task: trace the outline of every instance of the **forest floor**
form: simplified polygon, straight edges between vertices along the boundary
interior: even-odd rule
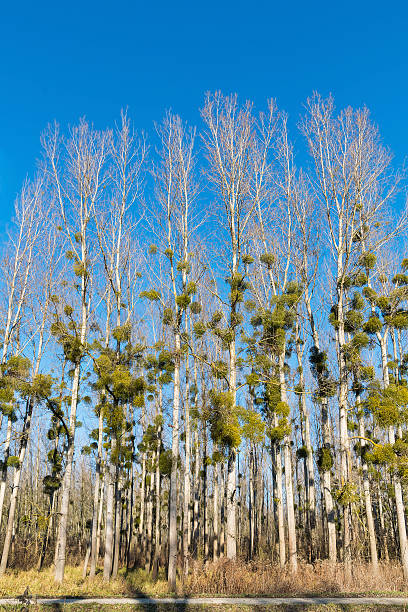
[[[197,563],[192,564],[191,573],[184,581],[178,583],[177,594],[170,593],[163,571],[155,581],[145,570],[120,571],[119,576],[106,584],[100,570],[94,579],[82,579],[82,567],[66,567],[64,584],[59,585],[54,582],[52,568],[36,571],[9,570],[0,580],[0,598],[18,598],[28,589],[31,610],[62,610],[66,612],[79,612],[105,610],[112,612],[120,607],[122,612],[145,610],[160,612],[220,610],[235,612],[243,610],[277,610],[288,612],[292,610],[303,610],[323,612],[385,610],[408,610],[408,593],[399,564],[388,563],[381,565],[379,575],[373,576],[367,564],[353,564],[351,575],[346,573],[341,564],[333,566],[321,563],[312,566],[302,562],[296,575],[265,560],[252,563],[222,561],[205,565]],[[0,603],[0,610],[23,610],[25,605],[13,606],[14,602],[3,599]],[[60,599],[45,606],[34,604],[40,598]],[[64,598],[105,599],[97,602],[79,601],[64,602]],[[106,598],[123,598],[122,603],[108,605]],[[126,598],[145,598],[142,602],[126,604]],[[292,598],[267,603],[258,598]],[[202,598],[200,604],[192,598]],[[364,596],[371,597],[370,601],[364,600]],[[163,598],[169,598],[168,603],[164,603]],[[352,601],[344,598],[359,598]],[[214,597],[223,598],[215,602]],[[174,596],[180,599],[174,603]],[[244,597],[251,598],[244,602]]]
[[[178,581],[177,593],[170,593],[164,571],[160,571],[157,579],[153,580],[149,573],[142,569],[128,570],[120,570],[118,576],[106,583],[100,569],[94,579],[82,578],[82,566],[66,567],[63,585],[54,583],[53,567],[49,567],[39,572],[35,570],[9,570],[0,580],[0,597],[15,597],[22,594],[27,587],[33,596],[48,597],[135,597],[144,596],[154,598],[173,596],[186,597],[208,596],[309,597],[369,596],[408,597],[408,589],[404,580],[400,564],[392,562],[381,564],[378,575],[373,575],[369,565],[353,563],[351,574],[346,572],[341,564],[331,565],[322,562],[311,565],[301,562],[295,575],[287,568],[282,568],[264,559],[250,564],[239,561],[221,561],[217,563],[192,563],[189,576],[182,581]]]

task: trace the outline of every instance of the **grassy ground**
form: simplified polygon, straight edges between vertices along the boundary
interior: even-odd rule
[[[142,570],[133,571],[126,573],[121,571],[118,577],[108,583],[104,582],[100,571],[94,579],[82,579],[82,567],[66,567],[64,583],[60,586],[54,582],[53,571],[50,567],[40,572],[35,570],[23,571],[9,571],[4,577],[0,578],[0,597],[14,597],[23,593],[28,586],[31,594],[43,597],[76,596],[111,597],[141,596],[160,597],[169,595],[167,582],[162,574],[157,581],[152,581],[148,574]]]
[[[333,567],[326,564],[309,565],[300,563],[298,574],[294,575],[287,569],[282,569],[266,561],[249,564],[223,561],[206,565],[194,564],[191,573],[185,581],[178,583],[177,596],[188,596],[329,596],[352,595],[385,596],[408,596],[407,590],[399,564],[390,563],[381,567],[379,576],[373,576],[369,566],[354,564],[352,574],[348,576],[340,564]],[[100,571],[94,579],[82,579],[82,567],[66,567],[64,584],[59,585],[54,582],[52,567],[39,572],[35,570],[23,571],[10,570],[0,580],[0,597],[16,597],[22,594],[27,587],[32,595],[43,597],[112,597],[153,597],[158,598],[172,595],[168,590],[167,582],[163,570],[154,582],[148,573],[141,569],[126,572],[122,570],[116,578],[108,583],[104,582]]]
[[[245,595],[296,596],[334,596],[345,594],[403,596],[407,590],[400,564],[390,563],[382,564],[378,575],[373,575],[370,565],[361,563],[353,563],[350,573],[339,563],[334,565],[324,562],[313,564],[299,563],[298,570],[295,575],[287,568],[283,568],[266,560],[250,563],[221,561],[203,566],[196,565],[183,585],[184,592],[189,595],[205,593],[210,594]]]

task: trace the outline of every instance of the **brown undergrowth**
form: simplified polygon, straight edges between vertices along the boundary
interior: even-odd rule
[[[25,571],[17,570],[8,571],[0,580],[0,597],[15,597],[22,594],[27,587],[31,595],[39,597],[57,597],[61,596],[82,597],[110,597],[145,596],[160,597],[168,594],[167,582],[163,571],[158,580],[153,581],[148,573],[141,569],[128,572],[121,570],[116,578],[107,582],[103,581],[103,573],[99,570],[95,578],[82,579],[82,566],[66,567],[64,581],[61,585],[54,582],[54,572],[52,567],[47,568],[40,572],[33,569]]]
[[[223,560],[216,563],[203,564],[193,563],[191,573],[184,582],[183,591],[186,595],[194,595],[204,593],[232,595],[335,595],[342,593],[378,593],[399,594],[408,590],[408,586],[404,582],[401,566],[392,562],[380,564],[379,574],[375,577],[369,564],[353,563],[349,577],[342,564],[333,565],[326,562],[320,562],[313,564],[300,563],[296,574],[292,573],[289,568],[284,568],[266,561],[260,561],[248,563]]]
[[[282,568],[265,560],[248,563],[237,561],[222,560],[216,563],[191,563],[191,572],[187,578],[178,581],[177,594],[189,596],[202,595],[256,595],[287,596],[306,595],[375,594],[400,595],[408,592],[408,585],[404,584],[403,575],[400,565],[395,563],[380,564],[379,576],[374,576],[368,564],[353,563],[350,578],[340,563],[335,566],[322,562],[311,565],[300,562],[297,574],[292,574],[288,568]],[[121,570],[117,578],[105,583],[100,569],[94,579],[82,579],[82,566],[66,567],[64,584],[59,585],[54,582],[52,566],[40,572],[33,570],[9,570],[0,580],[0,597],[14,597],[21,594],[27,587],[32,595],[45,597],[66,596],[104,597],[114,596],[119,597],[133,596],[162,597],[170,594],[168,588],[164,570],[160,570],[158,579],[154,581],[149,573],[141,569],[126,572]]]

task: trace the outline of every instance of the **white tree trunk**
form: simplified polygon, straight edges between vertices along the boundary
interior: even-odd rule
[[[226,503],[226,555],[228,559],[235,559],[237,554],[236,531],[236,449],[230,448],[227,466]],[[229,358],[230,362],[229,367],[229,390],[233,398],[233,405],[235,408],[236,400],[236,345],[234,340],[230,343],[229,350]]]
[[[19,456],[19,465],[14,469],[13,486],[10,501],[7,524],[0,567],[0,576],[4,575],[6,570],[13,530],[15,513],[19,489],[22,470],[27,447],[29,432],[30,434],[32,414],[34,406],[34,402],[32,398],[28,398],[27,412],[23,428]]]
[[[188,576],[189,566],[189,539],[191,519],[190,502],[191,493],[190,484],[190,465],[191,443],[190,420],[190,394],[189,375],[188,358],[186,359],[185,374],[185,416],[185,458],[184,481],[183,517],[183,571],[185,576]],[[187,318],[186,320],[186,332],[188,331]]]
[[[288,550],[290,567],[293,572],[297,572],[297,554],[296,531],[296,527],[294,509],[293,480],[292,471],[292,460],[290,442],[290,436],[286,435],[284,441],[285,476],[286,499],[288,534]],[[281,394],[281,401],[287,403],[286,383],[284,369],[284,361],[285,353],[283,352],[279,357],[279,371]]]
[[[177,481],[178,467],[179,445],[179,416],[180,394],[180,335],[178,331],[175,335],[175,363],[173,389],[173,406],[172,429],[172,460],[170,480],[169,511],[169,550],[168,573],[168,582],[170,591],[175,592],[176,588],[177,552],[178,552],[177,531]]]
[[[93,510],[92,518],[91,537],[90,571],[89,575],[92,579],[96,574],[97,555],[97,534],[98,520],[99,498],[99,494],[101,486],[101,473],[102,453],[103,431],[103,416],[102,409],[100,409],[98,428],[98,452],[96,464],[95,483],[94,487]]]
[[[393,478],[397,518],[401,560],[405,581],[408,581],[408,546],[405,516],[405,509],[403,499],[402,489],[400,480],[396,474]],[[387,332],[381,337],[378,333],[377,337],[380,343],[381,352],[384,388],[388,388],[389,384],[388,356],[387,351]],[[389,426],[388,431],[388,440],[392,446],[395,442],[395,431],[394,426]]]
[[[107,502],[106,513],[105,536],[105,547],[104,564],[103,577],[105,581],[109,581],[111,576],[113,560],[114,530],[114,499],[115,481],[114,466],[109,465],[106,472],[107,490]]]
[[[373,514],[368,471],[368,467],[363,452],[362,457],[362,466],[363,486],[365,506],[366,515],[370,549],[371,561],[373,573],[377,575],[378,573],[378,559],[375,528]],[[363,418],[360,416],[359,423],[359,435],[361,438],[361,444],[363,450],[366,444],[365,439],[365,431]]]

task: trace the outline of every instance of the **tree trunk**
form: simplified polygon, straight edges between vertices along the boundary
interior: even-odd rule
[[[6,570],[13,530],[17,499],[20,486],[20,482],[23,465],[27,447],[28,439],[30,433],[32,414],[34,406],[34,401],[32,397],[27,400],[27,406],[26,415],[21,436],[21,442],[19,456],[19,463],[14,471],[13,486],[11,494],[6,531],[0,567],[0,576],[4,575]]]
[[[286,499],[287,513],[288,537],[288,543],[289,563],[292,571],[297,572],[297,554],[296,531],[294,508],[292,465],[292,460],[290,442],[290,436],[286,434],[284,442],[285,476]],[[281,401],[287,403],[286,383],[284,369],[284,359],[285,355],[284,352],[279,357],[279,371],[281,394]]]
[[[208,463],[207,459],[208,455],[207,441],[206,426],[205,422],[203,422],[203,434],[204,454],[203,458],[204,460],[202,484],[202,493],[203,509],[202,513],[203,519],[203,544],[204,560],[206,564],[209,559],[209,523],[208,500]]]
[[[395,503],[397,518],[401,560],[405,581],[408,582],[408,547],[405,517],[405,509],[403,500],[401,483],[398,476],[394,474],[393,478],[395,498]],[[385,333],[381,338],[378,338],[380,342],[384,386],[386,389],[389,385],[388,356],[387,353],[387,337]],[[388,431],[388,440],[392,446],[395,442],[395,431],[393,426],[389,426]]]
[[[159,461],[160,451],[161,447],[162,429],[160,424],[157,434],[157,455],[155,481],[155,538],[153,568],[153,579],[157,577],[161,549],[160,542],[160,530],[161,508],[160,494],[161,488],[161,479]],[[158,398],[159,409],[158,413],[161,418],[162,414],[162,388],[160,384],[159,389],[159,400]]]
[[[333,499],[331,481],[331,468],[327,469],[324,464],[321,475],[323,488],[324,504],[326,515],[326,520],[328,535],[328,556],[331,563],[337,563],[337,551],[336,530]],[[331,452],[331,440],[330,433],[329,410],[328,401],[327,397],[322,396],[320,400],[321,404],[321,412],[323,447],[326,451]],[[313,340],[314,346],[317,352],[320,352],[320,344],[318,331],[315,324],[314,317],[311,307],[310,299],[306,293],[305,305],[307,309]]]
[[[273,446],[273,455],[272,459],[276,476],[276,495],[275,499],[278,528],[279,559],[280,566],[284,567],[286,560],[285,529],[284,520],[283,497],[283,485],[282,480],[283,476],[282,463],[281,448],[279,442]],[[275,426],[277,426],[277,419],[275,415]]]
[[[198,424],[197,422],[195,433],[195,454],[194,477],[194,496],[193,519],[193,538],[192,536],[193,548],[194,553],[197,557],[198,552],[199,540],[199,486],[200,488],[199,469],[200,462],[199,447]]]
[[[66,552],[66,546],[68,517],[71,482],[74,452],[74,442],[76,426],[76,412],[78,393],[80,365],[77,364],[74,371],[71,399],[71,409],[69,433],[68,447],[65,472],[62,480],[59,517],[57,535],[55,562],[55,582],[62,583],[64,576]]]
[[[121,486],[121,480],[120,467],[116,465],[115,476],[115,487],[114,492],[115,492],[114,515],[114,544],[113,551],[112,578],[116,578],[118,573],[119,565],[120,548],[121,526],[122,495]]]
[[[255,516],[254,507],[254,465],[253,467],[254,459],[252,446],[249,453],[249,559],[252,560],[254,553],[254,543],[255,529],[254,520]]]
[[[169,509],[169,540],[168,575],[168,584],[170,592],[176,592],[177,550],[177,483],[178,467],[179,445],[179,414],[180,392],[180,334],[178,330],[175,335],[175,350],[174,371],[173,394],[172,440],[172,460],[170,480]]]
[[[153,494],[155,486],[154,481],[155,474],[151,472],[150,476],[150,480],[147,486],[147,494],[146,517],[146,523],[147,533],[146,544],[145,567],[146,571],[150,570],[152,560],[153,530]]]
[[[313,563],[316,552],[315,549],[316,527],[316,497],[313,458],[313,453],[311,441],[310,424],[310,418],[306,400],[305,386],[302,355],[300,344],[299,329],[299,322],[297,318],[296,325],[296,349],[299,372],[299,377],[300,393],[299,402],[301,425],[302,443],[306,452],[306,456],[304,460],[305,497],[306,505],[306,516],[307,534],[309,550],[309,560]]]
[[[98,516],[97,525],[96,551],[96,562],[98,562],[100,551],[101,532],[102,528],[102,521],[103,515],[104,499],[106,476],[106,474],[102,481],[101,488],[99,504]]]
[[[96,464],[95,483],[94,489],[92,522],[91,533],[91,546],[90,569],[89,577],[93,578],[96,572],[97,556],[97,529],[98,517],[99,497],[99,493],[101,485],[101,473],[102,453],[103,431],[103,416],[102,409],[100,409],[98,428],[98,452]]]
[[[10,448],[12,428],[12,420],[9,415],[7,422],[7,428],[6,437],[4,445],[4,452],[1,472],[0,485],[0,525],[1,525],[3,513],[4,502],[7,480],[7,463],[10,453]]]
[[[69,432],[67,444],[68,446],[65,472],[62,480],[60,505],[55,558],[55,582],[62,583],[64,576],[66,552],[66,546],[68,519],[69,504],[71,487],[71,480],[73,463],[76,426],[76,415],[79,389],[80,367],[80,359],[78,358],[74,370],[71,396]],[[87,328],[88,309],[87,296],[87,280],[84,272],[81,276],[81,313],[80,344],[81,350],[84,345]],[[84,237],[82,234],[81,239],[82,258],[81,262],[85,270],[87,263],[85,247]]]
[[[190,454],[191,450],[190,441],[190,394],[188,357],[186,358],[185,373],[185,458],[184,481],[183,517],[183,572],[186,577],[188,575],[189,567],[189,537],[191,520],[190,503]],[[188,330],[187,317],[186,319],[186,333]]]
[[[337,283],[338,285],[338,299],[337,310],[338,328],[336,334],[337,348],[339,367],[339,422],[340,444],[340,483],[342,487],[349,485],[349,464],[348,459],[349,447],[349,443],[347,423],[347,402],[348,390],[347,369],[344,354],[344,349],[346,342],[344,328],[344,315],[343,308],[344,290],[342,286],[343,265],[341,255],[339,257]],[[351,572],[351,547],[350,526],[349,522],[350,518],[350,505],[348,502],[343,508],[343,556],[347,574]]]
[[[104,566],[103,577],[105,581],[109,581],[111,576],[113,560],[114,530],[114,505],[115,477],[113,471],[115,467],[110,465],[107,470],[106,478],[107,480],[107,504],[106,513],[105,536],[105,543]],[[112,440],[112,445],[115,443]]]
[[[361,438],[362,456],[361,454],[362,466],[363,488],[364,494],[365,508],[370,549],[371,560],[373,572],[376,576],[378,573],[378,559],[375,528],[373,515],[368,470],[367,461],[366,463],[364,450],[366,445],[365,439],[365,431],[363,417],[359,416],[359,434]],[[357,405],[359,405],[359,398],[357,398]]]
[[[219,507],[218,509],[219,501],[219,471],[220,467],[218,461],[213,470],[214,478],[213,501],[213,560],[217,562],[219,555]],[[218,446],[214,445],[214,451],[217,451]]]
[[[235,448],[230,448],[229,453],[227,467],[226,505],[226,555],[228,559],[235,559],[237,554],[236,531],[236,452]],[[232,395],[234,410],[236,402],[236,344],[234,338],[229,347],[229,390]],[[234,265],[233,272],[233,277],[236,272]]]

